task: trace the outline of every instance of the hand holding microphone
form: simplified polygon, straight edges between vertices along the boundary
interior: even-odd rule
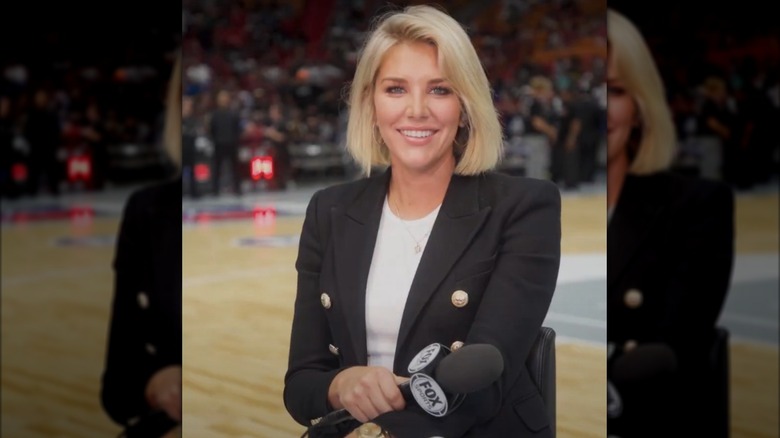
[[[338,374],[331,385],[329,396],[331,403],[337,410],[323,417],[311,430],[331,426],[352,419],[364,422],[371,420],[382,413],[404,409],[409,402],[432,416],[441,417],[449,414],[458,408],[468,394],[486,388],[498,379],[503,371],[503,357],[497,348],[488,344],[474,344],[465,346],[453,352],[443,345],[434,343],[421,350],[410,363],[408,370],[412,375],[408,380],[394,375],[390,371],[380,367],[351,367]]]
[[[145,388],[145,395],[149,404],[152,408],[162,410],[172,419],[177,421],[181,421],[182,413],[181,395],[182,381],[182,369],[181,365],[171,365],[158,370],[150,379]]]
[[[406,403],[398,386],[405,380],[383,367],[371,366],[356,366],[344,370],[335,377],[330,387],[329,396],[330,403],[334,408],[347,410],[353,418],[361,422],[366,422],[381,414],[395,410],[404,410]]]

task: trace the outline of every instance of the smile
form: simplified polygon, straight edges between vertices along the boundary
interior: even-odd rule
[[[429,137],[435,133],[435,131],[429,130],[400,130],[399,132],[405,136],[415,138],[425,138]]]

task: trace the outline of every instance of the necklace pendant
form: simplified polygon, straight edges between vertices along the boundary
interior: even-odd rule
[[[421,251],[421,247],[419,243],[417,243],[414,248],[415,250],[415,254],[419,254]]]

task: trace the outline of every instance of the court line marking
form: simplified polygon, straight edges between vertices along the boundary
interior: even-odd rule
[[[108,273],[112,273],[113,271],[110,264],[106,266],[102,265],[89,267],[78,269],[67,269],[51,270],[31,275],[18,275],[18,276],[3,274],[2,287],[23,285],[56,278],[78,277],[86,274],[90,274],[99,272]]]
[[[218,274],[208,275],[187,276],[183,278],[183,286],[186,287],[198,286],[222,282],[236,279],[257,277],[262,278],[265,274],[287,272],[297,275],[296,269],[285,266],[276,266],[274,267],[260,267],[252,269],[247,269],[223,272]]]

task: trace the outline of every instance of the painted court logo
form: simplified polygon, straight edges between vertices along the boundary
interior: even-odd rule
[[[448,405],[446,395],[439,385],[429,376],[421,373],[411,375],[410,386],[412,394],[419,406],[431,415],[437,417],[442,417],[448,413]]]

